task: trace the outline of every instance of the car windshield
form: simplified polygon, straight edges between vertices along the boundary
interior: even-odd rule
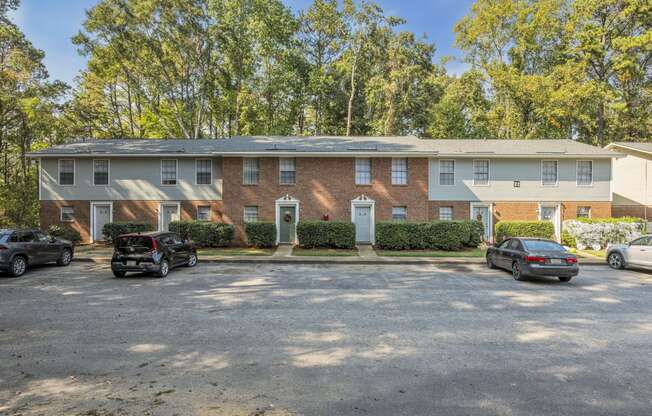
[[[118,248],[133,247],[137,247],[142,248],[142,247],[150,249],[152,248],[152,238],[148,236],[126,236],[124,237],[120,237],[117,241],[116,245]]]
[[[9,238],[11,234],[12,233],[0,233],[0,243],[4,243],[8,242]]]
[[[523,242],[525,245],[527,250],[532,251],[566,251],[564,247],[556,243],[551,241],[533,240],[524,240]]]

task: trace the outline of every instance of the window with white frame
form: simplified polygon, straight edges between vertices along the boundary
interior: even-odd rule
[[[439,165],[440,169],[439,174],[439,185],[454,185],[455,181],[455,160],[440,160]]]
[[[371,158],[355,158],[355,185],[371,185]]]
[[[196,159],[196,185],[208,185],[212,184],[212,160],[208,159]]]
[[[75,161],[72,159],[60,159],[59,162],[59,185],[74,185],[75,181]]]
[[[197,220],[200,221],[210,221],[210,206],[206,205],[207,206],[198,206],[197,209]]]
[[[550,186],[557,185],[558,181],[558,162],[549,160],[542,161],[542,166],[541,170],[542,174],[542,185],[546,186]]]
[[[395,221],[406,221],[407,219],[407,208],[404,206],[394,206],[396,207],[392,207],[392,220]]]
[[[280,158],[279,163],[279,180],[281,185],[294,185],[296,182],[296,175],[295,158]]]
[[[93,177],[94,185],[108,185],[109,181],[109,160],[93,160]]]
[[[74,207],[65,206],[60,208],[60,220],[63,222],[72,222],[75,220],[74,213]]]
[[[473,160],[473,185],[488,185],[489,181],[490,161],[488,160]]]
[[[391,177],[391,181],[392,185],[406,185],[408,180],[408,163],[407,158],[392,158]]]
[[[442,220],[449,221],[453,220],[453,207],[449,206],[444,206],[446,207],[439,207],[439,219]]]
[[[588,186],[592,185],[593,181],[593,161],[577,161],[577,185],[582,186]]]
[[[587,206],[580,206],[578,207],[577,208],[577,218],[590,218],[591,216],[591,207]]]
[[[243,185],[259,185],[259,174],[260,170],[259,163],[259,159],[255,158],[245,158],[243,164]]]
[[[244,209],[244,222],[254,222],[258,221],[258,207],[256,206],[245,206]]]
[[[161,162],[161,181],[162,185],[177,185],[177,160],[168,159],[170,160],[163,159]]]

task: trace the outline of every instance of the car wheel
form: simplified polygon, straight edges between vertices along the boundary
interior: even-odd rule
[[[15,256],[10,263],[10,267],[9,272],[11,276],[16,277],[22,276],[25,272],[27,267],[27,262],[24,256]]]
[[[186,265],[188,266],[186,267],[195,267],[198,261],[196,253],[190,253],[188,261]]]
[[[565,276],[559,276],[558,279],[562,282],[569,282],[572,278],[573,277]]]
[[[522,271],[519,263],[515,261],[512,265],[512,274],[514,279],[518,281],[522,281],[525,280],[522,274]]]
[[[613,269],[622,269],[624,266],[624,261],[623,257],[620,253],[616,252],[614,252],[608,255],[608,262],[609,266]]]
[[[60,266],[68,266],[72,260],[72,254],[71,250],[67,249],[63,249],[62,253],[57,261],[57,265]]]
[[[122,271],[113,271],[113,275],[117,278],[121,278],[125,276],[126,274],[126,272]]]
[[[168,275],[169,271],[169,265],[167,260],[163,259],[160,264],[160,268],[157,274],[157,276],[161,278],[165,278]]]
[[[496,267],[493,262],[490,255],[487,255],[486,258],[486,263],[488,268],[491,269],[496,269]]]

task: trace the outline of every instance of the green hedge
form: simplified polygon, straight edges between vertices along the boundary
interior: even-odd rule
[[[154,231],[153,225],[149,223],[143,222],[110,222],[112,223],[107,223],[102,227],[102,232],[107,242],[111,242],[115,240],[119,235],[131,233]]]
[[[635,217],[619,217],[597,218],[587,218],[581,217],[573,219],[578,222],[590,224],[603,223],[646,223],[643,219]]]
[[[576,238],[571,235],[568,230],[564,229],[561,234],[561,241],[562,245],[569,247],[576,247],[577,243]]]
[[[500,242],[509,237],[534,237],[550,239],[554,239],[555,235],[555,231],[554,224],[549,221],[501,221],[496,224],[495,228],[496,242]]]
[[[277,231],[275,223],[271,222],[249,222],[245,224],[245,232],[248,244],[255,247],[264,248],[272,247],[276,245],[276,237]]]
[[[424,223],[379,222],[376,226],[376,246],[381,249],[392,250],[442,250],[449,251],[458,250],[464,247],[477,247],[481,241],[483,230],[482,222],[468,220],[466,221],[436,221]]]
[[[233,226],[229,224],[192,220],[194,221],[174,221],[170,223],[169,230],[178,234],[183,239],[191,240],[200,247],[224,247],[232,245],[234,239],[235,231]]]
[[[79,232],[69,227],[54,224],[49,226],[47,230],[48,235],[70,241],[74,244],[78,244],[81,240],[81,236]]]
[[[347,249],[355,247],[355,226],[353,223],[334,221],[300,221],[297,226],[297,235],[299,243],[303,248],[334,248]]]

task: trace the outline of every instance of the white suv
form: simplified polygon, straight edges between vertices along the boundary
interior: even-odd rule
[[[606,259],[610,267],[614,269],[621,269],[629,266],[652,267],[652,235],[647,235],[638,238],[627,244],[611,245],[607,247],[607,252]]]

